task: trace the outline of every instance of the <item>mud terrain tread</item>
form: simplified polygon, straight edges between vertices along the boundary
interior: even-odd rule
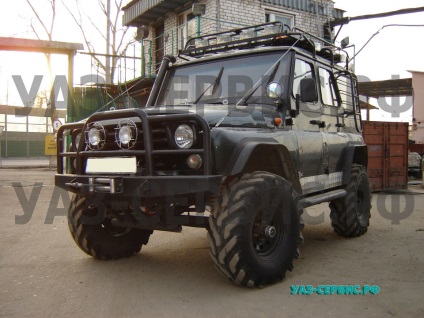
[[[366,233],[369,223],[371,205],[370,201],[371,197],[368,179],[366,173],[365,167],[356,164],[352,166],[351,175],[351,182],[346,186],[347,195],[343,198],[338,199],[331,201],[329,205],[331,210],[330,217],[332,222],[331,223],[334,230],[339,236],[352,237],[360,236]],[[366,220],[365,224],[361,224],[357,211],[357,190],[359,185],[365,194],[365,198],[363,216]]]
[[[264,268],[260,268],[261,261],[253,259],[246,247],[246,243],[252,240],[252,235],[246,228],[252,224],[258,207],[254,205],[272,188],[288,187],[292,191],[292,187],[281,177],[265,172],[254,172],[235,179],[222,189],[222,201],[215,208],[209,219],[209,231],[208,236],[210,243],[210,255],[217,269],[226,277],[238,285],[250,287],[259,287],[273,283],[284,278],[286,271],[293,268],[293,260],[297,247],[297,242],[299,233],[298,216],[294,198],[291,203],[293,223],[289,225],[290,228],[282,246],[278,246],[285,250],[275,252],[265,261]],[[295,193],[290,193],[290,197],[295,197]]]
[[[84,224],[83,212],[87,210],[88,203],[86,198],[74,194],[68,212],[68,224],[71,235],[79,248],[87,254],[95,258],[105,260],[117,259],[130,257],[140,252],[142,245],[147,244],[152,231],[136,229],[132,229],[123,236],[116,237],[109,234],[101,224]]]

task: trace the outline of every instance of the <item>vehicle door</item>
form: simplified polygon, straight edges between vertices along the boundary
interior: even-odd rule
[[[316,87],[316,75],[313,61],[299,56],[295,60],[292,75],[292,103],[298,103],[298,115],[291,117],[292,125],[292,129],[297,137],[298,149],[297,167],[300,178],[315,176],[322,173],[321,165],[322,155],[322,148],[323,140],[320,127],[321,119],[321,106],[318,99],[312,102],[302,102],[300,97],[301,89],[301,80],[311,78],[315,80]]]
[[[343,114],[344,112],[341,106],[341,99],[338,91],[333,73],[330,67],[319,64],[317,64],[318,82],[318,87],[320,99],[322,106],[321,110],[322,114],[322,121],[321,132],[323,136],[323,150],[322,173],[328,174],[333,173],[337,170],[337,165],[341,157],[342,152],[347,143],[347,134],[343,133]]]
[[[340,173],[344,165],[343,150],[350,144],[362,144],[361,126],[359,104],[359,100],[356,93],[356,84],[355,80],[349,72],[339,71],[333,70],[329,67],[320,65],[318,70],[320,83],[319,88],[323,106],[322,109],[322,117],[326,124],[323,130],[324,148],[329,150],[322,153],[328,163],[327,172],[333,175],[333,179],[342,177]]]

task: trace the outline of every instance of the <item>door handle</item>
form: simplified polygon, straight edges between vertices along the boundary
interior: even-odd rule
[[[312,120],[311,119],[310,124],[315,125],[316,125],[320,128],[325,128],[326,126],[325,122],[324,121],[316,120]]]

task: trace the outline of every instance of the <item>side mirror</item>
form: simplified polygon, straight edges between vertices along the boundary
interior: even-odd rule
[[[300,82],[300,98],[301,102],[314,102],[318,100],[318,97],[316,87],[316,83],[314,79],[312,78],[303,78]]]
[[[349,37],[347,37],[345,38],[341,41],[341,48],[343,49],[347,47],[348,45],[349,47],[350,41]]]

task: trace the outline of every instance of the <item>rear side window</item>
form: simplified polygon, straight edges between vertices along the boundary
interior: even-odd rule
[[[333,79],[331,72],[326,69],[320,68],[319,68],[320,90],[323,104],[330,106],[339,106],[339,104]]]
[[[341,104],[344,110],[348,112],[357,111],[355,108],[355,97],[356,95],[354,91],[355,87],[353,80],[350,74],[348,73],[340,73],[336,75],[336,79],[339,92],[341,100]]]

